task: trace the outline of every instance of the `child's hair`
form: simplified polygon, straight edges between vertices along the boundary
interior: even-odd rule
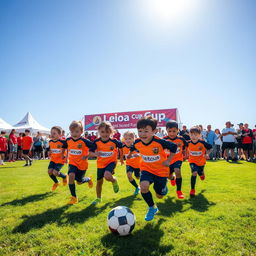
[[[54,126],[50,129],[52,130],[56,130],[57,131],[60,136],[62,132],[62,128],[59,126]]]
[[[3,135],[7,133],[5,131],[1,131],[2,136]]]
[[[76,128],[80,128],[82,133],[83,131],[83,125],[81,121],[72,121],[72,122],[69,127],[70,132],[71,131]]]
[[[174,121],[168,121],[166,124],[166,129],[170,128],[174,128],[178,129],[178,123]]]
[[[30,130],[26,129],[25,132],[30,132]]]
[[[217,128],[216,130],[215,128],[215,134],[217,131],[219,135],[220,134],[220,130]]]
[[[201,134],[201,130],[199,126],[194,126],[190,129],[190,133],[192,133]]]
[[[98,131],[99,130],[102,128],[104,128],[104,129],[112,134],[114,133],[114,129],[111,123],[107,121],[104,121],[100,123],[98,127]]]
[[[22,136],[23,134],[24,133],[19,133],[19,136]]]
[[[123,135],[123,137],[128,136],[133,138],[134,139],[135,139],[135,135],[134,132],[130,131],[126,131]]]
[[[157,120],[155,119],[151,116],[147,116],[142,118],[137,122],[137,129],[146,128],[144,127],[149,126],[153,129],[151,130],[155,130],[157,126]]]

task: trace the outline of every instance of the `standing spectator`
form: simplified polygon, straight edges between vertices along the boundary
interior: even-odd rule
[[[113,138],[118,140],[119,141],[120,141],[121,135],[117,129],[116,129],[114,134],[113,137]]]
[[[94,131],[93,133],[92,131],[91,138],[92,143],[96,138],[95,133],[94,135]]]
[[[229,151],[231,151],[231,157],[233,162],[236,162],[237,160],[235,157],[235,151],[234,153],[235,144],[236,138],[235,140],[235,135],[237,134],[234,128],[231,127],[231,123],[232,122],[228,121],[226,123],[226,129],[225,127],[222,131],[223,145],[224,152],[224,156],[228,162],[229,160]]]
[[[213,149],[214,145],[214,144],[216,136],[215,132],[211,130],[211,125],[208,125],[207,127],[206,138],[206,142],[209,143],[212,147]],[[209,159],[212,160],[213,160],[213,151],[212,151],[209,156]]]
[[[239,159],[243,159],[243,154],[244,156],[243,152],[242,137],[242,132],[244,128],[243,123],[240,123],[238,124],[239,128],[237,130],[236,141],[237,139],[237,150],[239,158]]]
[[[242,136],[241,134],[242,140],[243,150],[247,161],[252,161],[253,156],[252,158],[253,141],[253,134],[252,130],[248,128],[248,124],[246,122],[244,125],[244,129],[242,131]]]
[[[62,130],[62,132],[60,138],[62,140],[66,140],[65,131],[66,130]]]
[[[35,150],[35,154],[36,158],[40,160],[42,158],[43,146],[43,139],[40,132],[37,132],[36,138],[35,136],[33,139],[34,145],[33,143]]]
[[[15,162],[17,151],[17,138],[15,134],[15,129],[12,129],[10,134],[9,137],[9,143],[10,149],[9,158],[9,162]]]
[[[48,135],[46,136],[45,137],[43,141],[44,155],[44,159],[48,158],[50,156],[48,156],[50,148],[49,144],[50,138],[49,139],[50,135]]]
[[[179,134],[181,136],[187,141],[189,141],[190,140],[189,131],[188,132],[187,127],[188,126],[184,125],[183,124],[182,129]]]
[[[160,138],[162,138],[163,137],[162,130],[160,127],[158,128],[157,129],[156,136]]]
[[[255,127],[252,131],[253,133],[253,155],[255,161],[256,158],[256,124]]]
[[[18,147],[17,152],[18,150],[17,156],[17,160],[22,160],[22,147],[23,133],[19,133],[19,137],[17,139],[17,143]]]
[[[214,150],[213,157],[216,159],[214,160],[219,160],[221,157],[221,147],[222,143],[220,130],[219,129],[215,129],[215,134],[216,136],[214,141],[214,145],[213,152]]]
[[[89,133],[88,132],[87,139],[91,141],[91,134]]]
[[[7,149],[7,139],[5,137],[6,132],[5,131],[1,131],[0,138],[0,165],[5,165],[4,160],[5,160],[5,156]]]
[[[207,132],[204,128],[203,130],[203,126],[201,125],[199,125],[201,132],[201,139],[206,141]]]

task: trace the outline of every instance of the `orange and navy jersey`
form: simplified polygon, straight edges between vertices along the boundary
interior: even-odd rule
[[[141,139],[136,139],[131,151],[138,150],[141,155],[142,158],[140,166],[140,170],[143,171],[147,171],[158,176],[163,177],[168,177],[169,175],[169,167],[164,166],[163,163],[167,158],[168,156],[166,152],[166,149],[173,153],[175,153],[177,149],[177,145],[169,141],[162,139],[158,138],[157,136],[153,136],[152,140],[148,143],[146,144],[141,141]]]
[[[99,139],[94,140],[91,150],[93,152],[97,151],[99,154],[99,156],[97,158],[97,167],[100,168],[104,168],[112,162],[117,162],[118,154],[118,148],[122,149],[122,143],[119,141],[115,139],[109,139],[106,141],[102,141],[101,138],[97,138]]]
[[[194,143],[192,141],[188,141],[188,149],[189,157],[188,159],[189,163],[193,163],[199,166],[201,166],[205,165],[206,161],[206,156],[205,158],[206,152],[206,150],[208,150],[212,148],[212,145],[202,140],[198,140],[198,142]]]
[[[66,143],[62,140],[58,140],[54,141],[55,140],[51,140],[49,141],[50,153],[51,153],[50,157],[50,161],[55,162],[53,163],[57,163],[64,164],[65,163],[65,159],[62,159],[63,144]]]
[[[33,143],[33,140],[31,136],[24,136],[22,142],[22,149],[25,150],[30,150],[31,147]]]
[[[63,141],[63,148],[67,148],[68,154],[68,158],[69,164],[76,166],[79,170],[87,170],[88,166],[88,161],[87,159],[83,160],[82,157],[87,156],[92,145],[92,141],[91,143],[89,140],[82,138],[76,139],[76,140],[70,137]]]
[[[141,156],[135,156],[139,154],[138,150],[135,150],[131,152],[131,158],[128,159],[127,156],[129,155],[131,148],[124,144],[123,147],[123,154],[125,155],[126,159],[126,165],[130,166],[134,168],[140,168],[141,158]]]
[[[176,144],[177,146],[177,150],[170,163],[171,164],[175,163],[177,161],[183,161],[183,152],[188,145],[187,141],[182,137],[178,136],[177,136],[174,138],[173,139],[168,136],[164,136],[166,137],[162,138],[168,141],[170,141]]]

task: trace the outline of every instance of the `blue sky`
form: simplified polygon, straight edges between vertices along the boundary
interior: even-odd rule
[[[210,124],[214,127],[223,127],[226,120],[230,120],[236,124],[241,121],[249,123],[251,127],[255,125],[256,65],[256,1],[226,0],[183,0],[177,1],[169,0],[126,0],[122,1],[50,0],[0,0],[0,82],[1,92],[6,96],[1,96],[0,107],[0,117],[14,125],[29,111],[43,125],[49,127],[57,124],[67,128],[72,120],[80,119],[86,114],[154,109],[178,108],[182,122],[190,126],[197,124]],[[177,2],[182,2],[185,6],[177,6]]]

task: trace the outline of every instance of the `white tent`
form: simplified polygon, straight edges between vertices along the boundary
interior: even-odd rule
[[[14,125],[15,130],[19,133],[19,132],[23,132],[27,129],[29,129],[32,134],[34,134],[38,132],[38,131],[45,134],[50,134],[50,129],[44,127],[37,122],[33,117],[29,111],[21,121]]]
[[[6,122],[1,118],[0,119],[0,131],[5,130],[3,131],[10,132],[14,127],[9,124]]]

